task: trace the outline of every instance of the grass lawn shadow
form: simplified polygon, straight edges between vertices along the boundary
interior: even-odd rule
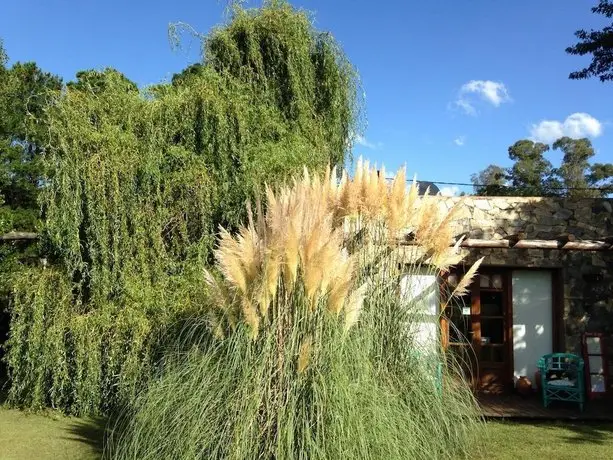
[[[106,419],[99,417],[83,419],[73,418],[65,430],[68,435],[64,438],[69,441],[74,441],[88,445],[92,450],[102,455],[106,428]]]
[[[568,423],[562,424],[568,433],[561,437],[567,441],[572,443],[587,444],[606,444],[611,445],[611,441],[613,438],[613,424],[605,424],[590,422],[578,422],[570,424]]]

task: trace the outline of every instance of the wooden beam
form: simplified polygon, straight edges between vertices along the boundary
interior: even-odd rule
[[[470,238],[463,241],[460,246],[466,248],[510,248],[512,245],[509,240],[501,239],[487,239],[489,240],[481,239],[476,239]]]
[[[613,245],[612,245],[605,241],[576,241],[574,242],[569,242],[564,245],[562,249],[569,250],[595,251],[602,251],[613,250]]]
[[[515,244],[514,248],[521,249],[560,249],[563,245],[556,240],[521,240]]]
[[[10,241],[29,240],[33,240],[38,239],[39,235],[33,232],[9,232],[0,236],[0,241]]]
[[[549,240],[535,239],[521,239],[514,243],[508,239],[484,239],[468,238],[461,242],[460,247],[470,249],[549,249],[583,251],[613,251],[613,245],[606,241],[596,240],[570,241],[560,241],[556,239]],[[401,240],[400,244],[408,246],[418,245],[416,241],[411,241]],[[454,242],[449,245],[453,246]]]
[[[613,251],[613,236],[609,237],[603,237],[597,240],[578,240],[574,234],[569,233],[561,234],[551,239],[525,239],[525,233],[521,232],[501,239],[466,238],[460,244],[460,248],[475,249],[550,249],[576,251]],[[414,246],[419,244],[415,239],[415,235],[411,233],[397,240],[400,245],[405,246]],[[459,234],[450,242],[450,246],[454,246],[465,234]]]
[[[554,249],[584,251],[606,251],[613,250],[613,245],[605,241],[593,241],[589,240],[583,241],[575,241],[561,242],[557,240],[520,240],[513,244],[508,240],[492,239],[486,240],[472,239],[468,239],[462,242],[461,247],[466,248],[498,248],[521,249]]]

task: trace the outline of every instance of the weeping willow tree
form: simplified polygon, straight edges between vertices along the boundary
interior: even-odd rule
[[[361,164],[353,180],[345,176],[339,184],[332,173],[323,177],[306,173],[291,186],[268,191],[265,211],[258,207],[236,234],[222,231],[216,255],[216,271],[204,273],[210,298],[209,307],[187,325],[176,349],[165,353],[162,375],[140,394],[117,425],[106,454],[113,459],[358,459],[465,458],[473,453],[479,426],[473,399],[465,381],[458,378],[439,346],[438,317],[429,308],[438,304],[437,276],[462,260],[457,247],[451,247],[456,209],[440,209],[436,196],[418,197],[415,183],[408,191],[403,170],[398,174],[391,188],[377,170]],[[476,263],[450,293],[450,298],[464,295],[480,263]],[[410,231],[414,245],[401,246],[400,237]]]
[[[217,227],[235,228],[245,215],[245,202],[265,184],[283,181],[305,165],[315,170],[343,162],[350,148],[349,135],[356,127],[356,73],[330,35],[315,31],[309,17],[282,2],[270,2],[255,10],[236,9],[230,21],[203,39],[204,61],[174,78],[172,83],[159,85],[143,93],[117,71],[83,72],[78,82],[69,86],[50,109],[46,162],[48,173],[42,200],[45,221],[44,236],[49,266],[25,270],[15,276],[7,359],[10,375],[9,401],[17,405],[35,408],[50,406],[75,414],[105,413],[132,399],[156,371],[157,352],[184,317],[195,315],[205,307],[207,290],[201,279],[202,267],[210,261]]]

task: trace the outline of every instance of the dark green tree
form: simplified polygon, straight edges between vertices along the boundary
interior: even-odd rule
[[[514,163],[512,167],[506,168],[495,165],[489,165],[486,169],[470,177],[474,187],[475,194],[486,196],[547,196],[555,193],[557,182],[553,176],[553,169],[551,163],[543,156],[549,149],[548,145],[527,140],[519,140],[507,149],[509,157]]]
[[[3,42],[0,38],[0,68],[4,70],[4,68],[8,59],[8,57],[4,48]],[[1,73],[1,69],[0,71]]]
[[[603,27],[602,30],[593,30],[587,31],[582,29],[575,32],[576,37],[580,40],[577,44],[566,48],[566,52],[573,55],[592,55],[592,61],[589,65],[581,70],[570,73],[569,79],[586,79],[592,77],[598,77],[603,82],[613,79],[613,20],[610,25]],[[613,18],[613,3],[609,0],[600,0],[598,4],[590,10],[594,13],[599,14],[609,18]]]
[[[203,294],[202,268],[210,260],[218,227],[233,229],[246,217],[246,204],[270,186],[290,180],[306,166],[312,171],[323,171],[327,165],[343,164],[351,148],[350,133],[358,130],[357,80],[355,71],[331,36],[316,30],[308,14],[294,9],[286,2],[267,1],[262,9],[236,10],[229,22],[203,38],[204,58],[200,65],[191,66],[168,83],[140,92],[117,70],[80,72],[75,83],[68,85],[49,108],[48,147],[44,162],[49,175],[41,200],[46,215],[42,233],[50,253],[48,268],[27,268],[15,278],[7,359],[11,383],[8,401],[23,406],[38,408],[50,405],[77,414],[109,412],[141,390],[155,372],[157,352],[183,317],[202,313],[207,304]]]
[[[44,149],[46,131],[45,120],[45,109],[51,97],[51,93],[60,91],[61,81],[57,76],[44,72],[34,63],[16,63],[10,68],[6,68],[6,55],[3,48],[0,52],[0,195],[4,203],[0,210],[0,233],[12,230],[34,230],[39,217],[39,208],[37,200],[43,174],[41,155]]]
[[[605,164],[601,163],[596,163],[591,166],[590,171],[588,175],[588,181],[592,184],[596,185],[602,190],[602,194],[604,195],[613,193],[613,164],[609,163]]]
[[[196,63],[189,66],[179,73],[174,74],[172,78],[171,82],[173,86],[182,86],[187,85],[196,80],[204,75],[205,71],[205,66],[200,63]]]
[[[552,148],[561,150],[563,154],[562,165],[555,171],[564,189],[564,195],[572,197],[592,197],[605,196],[610,188],[610,183],[613,171],[613,165],[598,163],[594,165],[590,164],[590,160],[595,154],[593,147],[589,139],[585,138],[579,139],[573,139],[568,137],[564,137],[555,141]]]
[[[94,70],[84,70],[76,73],[76,80],[67,83],[67,87],[72,89],[91,92],[95,94],[107,90],[109,86],[109,77],[112,75],[118,78],[113,80],[113,91],[122,90],[129,92],[138,92],[138,86],[130,80],[122,73],[112,68],[107,68],[102,71]]]
[[[478,173],[471,175],[471,181],[473,184],[475,194],[481,196],[503,196],[509,194],[509,189],[507,186],[507,170],[497,165],[489,165],[488,167]]]
[[[494,165],[490,165],[480,172],[471,176],[475,194],[483,196],[556,196],[589,197],[607,196],[613,189],[613,164],[590,163],[590,159],[594,156],[594,150],[589,139],[574,139],[565,136],[553,144],[553,149],[560,149],[564,155],[561,166],[555,169],[543,155],[551,148],[547,145],[529,140],[519,140],[508,148],[509,157],[514,163],[509,169]]]
[[[15,231],[36,231],[40,220],[40,210],[38,198],[43,176],[42,154],[44,150],[46,127],[45,121],[46,107],[51,94],[60,90],[61,83],[59,78],[41,70],[33,63],[16,63],[11,67],[7,67],[7,55],[0,40],[0,233]],[[7,309],[12,276],[24,263],[38,259],[38,245],[21,242],[13,242],[0,245],[0,381],[4,373],[2,356],[4,351],[3,345],[8,334],[8,313]]]
[[[508,176],[511,188],[514,194],[520,196],[548,196],[554,193],[557,182],[552,176],[553,170],[551,163],[544,157],[544,153],[549,150],[549,146],[545,144],[531,141],[532,140],[521,140],[509,147],[508,152],[509,158],[515,162],[508,172]]]

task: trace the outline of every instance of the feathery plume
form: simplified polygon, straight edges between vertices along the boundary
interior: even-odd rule
[[[456,297],[460,297],[468,293],[468,288],[471,284],[477,272],[477,271],[484,259],[484,256],[475,262],[466,273],[460,281],[452,293],[450,298]]]
[[[312,337],[313,336],[309,335],[304,338],[300,345],[299,350],[297,370],[298,370],[298,374],[302,374],[307,368],[309,364],[312,345]]]
[[[239,257],[240,251],[237,242],[227,230],[221,227],[220,234],[220,239],[219,248],[214,252],[221,271],[225,278],[245,295],[247,294],[247,280]]]
[[[353,291],[350,296],[345,306],[345,313],[344,330],[347,331],[357,323],[364,302],[366,291],[368,286],[366,283],[361,286]]]
[[[258,338],[260,319],[257,310],[250,301],[247,297],[243,297],[241,306],[244,318],[246,323],[250,326],[251,332],[250,336],[254,339]]]

